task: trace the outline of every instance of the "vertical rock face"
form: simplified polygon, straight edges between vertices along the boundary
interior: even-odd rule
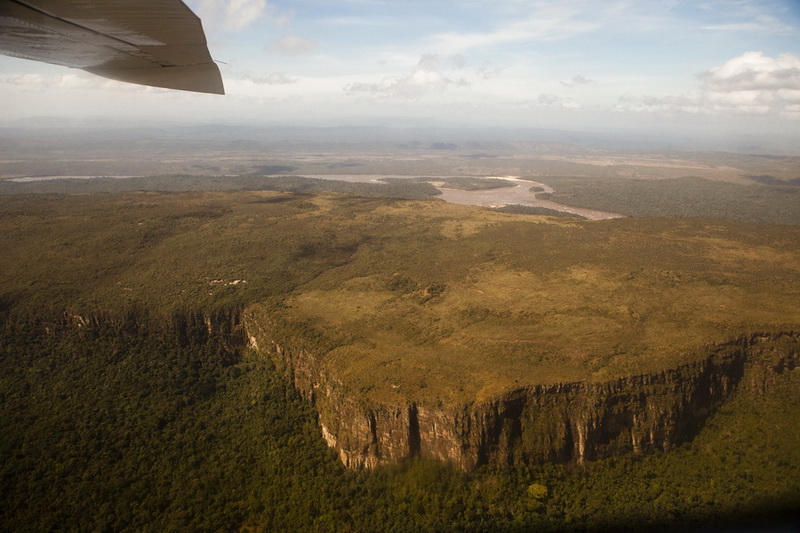
[[[43,334],[55,335],[68,331],[77,331],[90,336],[114,335],[129,336],[153,336],[181,344],[204,344],[215,342],[231,352],[243,347],[245,339],[241,308],[221,309],[213,313],[198,311],[175,312],[170,315],[157,317],[151,315],[145,310],[130,310],[126,313],[111,313],[98,311],[83,314],[69,311],[59,313],[43,314],[35,318],[35,323]]]
[[[267,353],[289,374],[298,392],[317,407],[323,436],[348,468],[370,468],[416,456],[448,461],[467,471],[483,464],[510,464],[591,460],[628,452],[640,453],[667,449],[694,435],[708,415],[720,406],[738,386],[756,392],[763,391],[780,373],[795,370],[800,359],[800,336],[796,333],[759,334],[740,338],[726,345],[711,347],[706,355],[695,362],[654,374],[633,376],[602,383],[580,382],[525,387],[513,390],[489,402],[441,408],[415,403],[393,405],[371,402],[347,391],[320,362],[321,357],[299,347],[280,345],[269,335],[269,324],[245,316],[245,324],[252,343]]]

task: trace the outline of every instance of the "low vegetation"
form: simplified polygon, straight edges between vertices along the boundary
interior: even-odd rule
[[[426,199],[441,193],[425,180],[394,179],[381,183],[364,183],[291,176],[242,175],[232,176],[200,176],[176,174],[139,177],[116,178],[112,177],[98,177],[86,179],[74,178],[65,178],[23,181],[0,180],[0,195],[33,194],[67,194],[105,192],[155,191],[166,192],[235,191],[239,190],[260,191],[278,191],[308,194],[331,193],[331,192],[369,197],[401,198],[408,199]]]
[[[4,530],[259,531],[507,531],[653,527],[723,520],[763,520],[788,513],[800,504],[799,387],[794,373],[757,400],[737,399],[714,416],[695,440],[668,454],[600,461],[583,468],[555,465],[486,469],[467,475],[445,465],[418,461],[365,473],[347,472],[323,443],[312,411],[261,355],[243,350],[235,318],[239,309],[265,302],[330,352],[327,360],[355,390],[371,383],[370,395],[402,394],[445,401],[489,395],[516,381],[599,379],[671,365],[698,346],[742,331],[798,327],[800,232],[797,228],[694,219],[631,219],[591,222],[502,213],[438,202],[258,191],[171,193],[163,192],[7,196],[0,206],[0,422],[3,426],[0,521]]]
[[[428,178],[423,177],[417,178],[413,181],[433,184],[439,187],[470,191],[486,190],[509,187],[513,187],[515,183],[499,178],[469,177],[442,177]]]
[[[405,224],[405,236],[365,243],[350,261],[318,277],[287,298],[282,313],[290,323],[304,323],[325,338],[328,365],[356,390],[366,390],[377,401],[408,399],[436,402],[484,400],[520,385],[588,380],[601,381],[673,367],[703,355],[703,347],[756,331],[791,328],[800,323],[798,272],[800,265],[797,230],[685,219],[610,220],[600,223],[563,219],[530,219],[478,211],[471,220],[457,217],[463,207],[418,204],[412,211],[419,216],[429,212],[424,225]],[[402,208],[381,209],[389,226],[408,218]]]
[[[800,383],[792,377],[760,398],[739,397],[714,416],[694,441],[668,453],[599,461],[582,468],[558,465],[482,469],[467,475],[445,464],[415,461],[360,474],[346,470],[321,438],[311,405],[301,401],[267,359],[247,352],[233,360],[215,345],[184,344],[120,335],[89,336],[73,332],[60,337],[42,336],[20,324],[5,323],[0,338],[0,419],[5,436],[0,441],[0,527],[6,531],[99,530],[122,531],[355,531],[497,531],[640,530],[644,528],[787,524],[800,503],[800,395]]]
[[[563,204],[613,212],[635,217],[670,216],[715,218],[763,224],[779,224],[800,225],[800,189],[791,182],[772,181],[771,186],[761,185],[742,185],[693,177],[656,180],[637,180],[613,178],[576,178],[547,176],[534,178],[553,187],[556,192],[551,195],[537,195]]]
[[[374,394],[438,401],[484,399],[515,385],[591,379],[599,381],[671,367],[693,358],[701,347],[754,331],[789,328],[800,323],[800,232],[795,228],[749,225],[699,219],[623,219],[595,222],[511,215],[438,202],[417,202],[265,192],[137,193],[91,196],[11,196],[0,209],[5,230],[0,233],[0,244],[8,252],[0,261],[4,282],[1,298],[21,310],[116,316],[144,308],[162,320],[181,313],[211,314],[270,299],[283,301],[282,312],[290,323],[304,323],[334,348],[326,357],[357,390],[368,388]],[[457,377],[448,377],[452,367],[461,368]]]
[[[519,214],[523,214],[567,218],[582,218],[577,215],[568,212],[558,211],[551,209],[540,207],[534,207],[511,204],[494,209],[500,212]]]

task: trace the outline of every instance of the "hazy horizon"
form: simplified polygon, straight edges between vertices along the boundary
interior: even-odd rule
[[[41,116],[80,120],[102,117],[109,122],[160,121],[176,124],[216,124],[276,126],[349,126],[538,129],[641,132],[659,136],[706,138],[743,135],[800,138],[800,5],[790,0],[687,2],[574,2],[499,0],[433,3],[348,0],[331,4],[317,1],[249,0],[228,3],[217,0],[190,0],[188,4],[202,19],[212,56],[219,61],[227,93],[226,97],[150,88],[110,81],[76,70],[2,56],[0,60],[0,97],[6,103],[0,127],[12,127]]]
[[[692,129],[676,132],[630,128],[587,128],[583,129],[487,126],[468,126],[438,125],[410,120],[392,122],[359,120],[345,121],[332,125],[324,125],[258,122],[202,122],[124,119],[95,117],[54,117],[50,116],[8,120],[0,124],[0,139],[41,139],[96,141],[101,140],[142,140],[251,141],[264,143],[285,142],[302,142],[327,145],[362,143],[368,146],[390,143],[401,147],[413,144],[445,144],[465,148],[467,144],[526,143],[550,143],[616,151],[717,151],[744,154],[764,154],[795,157],[800,156],[800,132],[774,132],[769,134],[738,130],[724,131],[711,135]]]

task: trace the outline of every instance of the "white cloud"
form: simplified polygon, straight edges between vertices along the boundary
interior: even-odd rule
[[[541,107],[553,109],[558,108],[570,110],[573,109],[581,109],[583,105],[571,98],[564,98],[552,93],[540,93],[534,102],[527,102],[522,104],[528,107]]]
[[[266,0],[229,0],[224,7],[225,23],[226,27],[233,30],[238,30],[246,27],[265,16],[267,5]]]
[[[244,80],[250,81],[258,85],[283,85],[296,83],[298,80],[283,73],[272,73],[265,76],[259,76],[247,75],[240,77]]]
[[[575,75],[571,80],[566,82],[562,81],[561,84],[567,87],[573,87],[578,85],[582,85],[589,84],[593,82],[593,80],[587,78],[582,75]]]
[[[633,95],[624,95],[619,98],[619,103],[614,107],[614,111],[627,112],[669,114],[679,112],[691,114],[711,114],[712,110],[702,98],[700,94],[690,94],[686,95],[661,97],[648,95],[637,96]]]
[[[791,105],[787,106],[784,110],[783,115],[789,118],[800,120],[800,104],[796,105]]]
[[[410,74],[400,77],[387,77],[376,83],[355,82],[345,87],[345,92],[350,95],[365,94],[378,97],[407,99],[412,98],[418,98],[432,91],[440,91],[451,85],[462,86],[468,85],[465,79],[453,80],[445,76],[440,70],[440,63],[439,56],[434,54],[425,54],[420,59],[417,65]]]
[[[466,60],[462,54],[456,54],[450,58],[450,63],[456,68],[462,69],[466,67]]]
[[[317,46],[316,42],[292,35],[287,35],[270,44],[268,49],[277,51],[288,54],[301,54],[313,51]]]
[[[798,118],[796,106],[800,103],[800,57],[786,53],[773,58],[754,51],[736,57],[699,75],[702,84],[699,90],[676,96],[622,96],[615,109],[621,111],[705,114],[733,113],[743,115],[763,115],[775,113],[792,118]]]
[[[481,79],[488,80],[499,76],[503,69],[498,67],[491,67],[486,65],[476,68],[476,73]]]
[[[438,69],[440,61],[438,55],[432,54],[424,54],[420,59],[418,65],[419,69],[426,71],[435,71]]]
[[[564,39],[596,30],[602,25],[596,21],[581,20],[588,14],[586,10],[564,2],[541,2],[533,5],[530,15],[521,20],[517,19],[491,30],[483,32],[447,32],[433,35],[431,48],[451,54],[457,54],[476,48],[522,43],[538,40],[550,41]]]
[[[782,54],[775,58],[764,56],[762,52],[747,52],[742,55],[732,59],[720,66],[715,67],[700,75],[707,89],[716,92],[730,92],[744,90],[752,90],[767,91],[785,89],[800,90],[800,57],[790,54]]]
[[[290,20],[290,16],[286,14],[278,14],[274,6],[266,0],[195,0],[191,6],[200,17],[205,26],[218,27],[231,31],[237,31],[248,27],[262,20],[281,25],[286,23]]]
[[[551,93],[541,93],[537,99],[537,103],[544,105],[552,105],[558,102],[560,98],[556,95]]]
[[[67,70],[65,74],[57,75],[49,75],[33,73],[3,76],[0,80],[3,84],[25,87],[25,91],[42,91],[53,88],[61,90],[104,90],[108,89],[116,91],[141,92],[159,90],[159,89],[133,84],[120,82],[97,76],[86,74],[80,71],[72,70]]]
[[[723,24],[716,24],[704,26],[702,29],[711,31],[730,32],[755,32],[768,33],[785,33],[793,30],[792,26],[786,24],[774,17],[763,14],[757,14],[749,16],[745,13],[742,21]]]

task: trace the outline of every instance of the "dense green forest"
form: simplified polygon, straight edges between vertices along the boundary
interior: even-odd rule
[[[590,463],[584,468],[571,465],[532,465],[526,468],[484,468],[468,475],[446,465],[421,460],[361,473],[347,471],[322,441],[311,406],[301,401],[267,359],[245,349],[234,357],[218,343],[180,343],[99,332],[42,336],[23,323],[4,323],[0,340],[0,419],[4,434],[0,447],[4,459],[0,472],[0,528],[8,531],[501,531],[687,527],[787,523],[800,500],[800,381],[790,377],[761,397],[740,396],[712,418],[697,438],[667,454],[623,457]]]
[[[511,204],[495,209],[498,211],[509,213],[534,215],[564,218],[581,218],[576,215],[566,212],[558,211],[551,209],[539,207],[533,207]]]
[[[547,176],[534,178],[536,181],[545,182],[557,191],[551,195],[537,195],[563,204],[608,211],[636,217],[669,216],[718,218],[763,224],[783,224],[800,225],[800,188],[789,183],[782,185],[743,185],[691,177],[674,179],[646,180]]]
[[[155,176],[118,178],[110,177],[100,177],[88,179],[49,179],[19,182],[8,180],[0,180],[0,195],[35,194],[70,194],[104,192],[147,191],[175,192],[224,191],[246,190],[255,191],[280,191],[309,194],[328,193],[332,192],[355,195],[363,197],[377,197],[415,199],[425,199],[441,194],[437,189],[425,180],[389,179],[382,183],[367,183],[340,181],[296,176],[248,175],[234,176],[200,176],[175,174]],[[504,185],[502,182],[493,186]]]
[[[144,193],[8,196],[0,206],[0,424],[4,432],[0,444],[0,531],[542,531],[725,527],[789,523],[800,504],[800,377],[796,371],[784,373],[763,395],[742,391],[710,418],[696,438],[667,453],[618,457],[589,463],[488,467],[467,474],[448,465],[418,460],[365,472],[347,471],[322,439],[313,407],[303,401],[264,355],[246,348],[237,321],[238,312],[252,302],[275,301],[326,272],[364,260],[384,269],[416,268],[419,282],[429,284],[449,271],[433,272],[415,254],[427,254],[453,270],[478,250],[495,263],[517,265],[541,246],[568,241],[584,264],[598,250],[587,243],[631,236],[680,226],[672,220],[611,221],[602,225],[541,219],[541,241],[511,246],[528,218],[458,206],[360,197],[267,193]],[[678,251],[685,255],[695,234],[742,246],[698,261],[697,268],[745,257],[767,236],[788,266],[795,249],[793,228],[685,221],[676,231]],[[658,275],[677,283],[672,267],[657,256]],[[766,274],[787,283],[789,268],[766,270]],[[568,266],[575,256],[550,256]],[[595,260],[622,261],[617,253]],[[730,282],[719,276],[714,287]]]
[[[692,177],[652,180],[592,177],[539,176],[531,179],[546,183],[555,189],[554,194],[539,194],[538,198],[551,200],[566,205],[607,211],[635,217],[671,216],[716,218],[762,224],[783,224],[800,225],[800,188],[790,182],[758,180],[752,185],[744,185]],[[464,190],[481,190],[511,186],[509,181],[492,178],[460,177],[422,177],[410,179],[389,178],[380,183],[362,183],[293,176],[266,175],[214,176],[177,175],[169,175],[123,178],[61,179],[21,182],[0,179],[0,195],[35,194],[67,194],[105,192],[146,191],[179,192],[188,191],[281,191],[307,194],[338,193],[368,197],[411,199],[429,199],[441,194],[433,184]],[[507,212],[551,216],[575,216],[550,210],[511,205],[501,209]],[[538,192],[539,187],[533,187],[531,192]]]

